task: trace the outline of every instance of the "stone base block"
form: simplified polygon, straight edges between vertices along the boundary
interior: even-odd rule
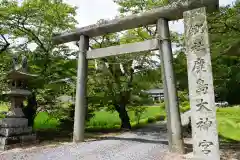
[[[2,151],[11,149],[19,147],[25,147],[30,145],[37,144],[38,142],[38,140],[36,140],[36,134],[31,134],[29,135],[16,136],[10,137],[0,137],[0,150]]]
[[[29,135],[14,136],[10,137],[0,137],[0,144],[1,146],[10,145],[19,144],[23,144],[36,141],[36,134],[31,134]]]
[[[32,141],[27,143],[20,143],[9,145],[0,145],[0,151],[4,151],[16,148],[23,147],[27,147],[33,145],[39,144],[39,141],[38,140],[34,140],[36,141]]]
[[[28,119],[24,118],[4,118],[0,120],[0,125],[1,129],[3,127],[15,128],[16,127],[28,127]]]
[[[20,136],[21,143],[23,144],[27,143],[26,144],[29,142],[33,142],[36,141],[36,134],[30,134],[28,135]]]
[[[21,127],[17,128],[0,128],[0,135],[7,137],[16,135],[29,134],[32,132],[32,127]]]

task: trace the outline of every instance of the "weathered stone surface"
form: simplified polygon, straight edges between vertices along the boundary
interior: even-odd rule
[[[4,145],[8,145],[16,143],[26,143],[30,141],[35,141],[36,139],[36,134],[30,134],[28,135],[15,136],[9,137],[0,137],[0,144]]]
[[[192,131],[191,122],[191,111],[188,111],[184,113],[181,115],[181,122],[183,134],[184,137],[186,137],[190,138],[191,136]]]
[[[12,128],[17,127],[27,127],[28,125],[28,119],[24,118],[4,118],[0,120],[0,127],[14,127]]]
[[[22,64],[18,66],[18,59],[17,55],[14,55],[13,60],[13,66],[12,70],[8,73],[7,78],[10,79],[9,86],[10,90],[11,91],[3,93],[6,94],[11,100],[11,106],[8,112],[4,114],[6,118],[0,119],[0,149],[5,150],[10,148],[14,148],[16,146],[23,145],[27,143],[35,142],[36,140],[36,135],[32,133],[32,127],[28,127],[28,119],[23,117],[25,117],[25,116],[22,109],[23,105],[23,101],[26,97],[27,96],[31,95],[31,92],[27,90],[27,79],[28,79],[36,76],[27,73],[27,60],[25,56],[22,60]]]
[[[36,134],[28,134],[30,135],[26,135],[20,136],[20,141],[22,144],[30,142],[36,141]]]
[[[29,135],[16,136],[8,137],[0,137],[0,150],[5,150],[17,147],[28,146],[26,145],[37,143],[38,141],[36,139],[36,134],[31,134]]]
[[[28,96],[32,93],[30,91],[22,89],[14,89],[14,90],[3,92],[3,94],[13,96]]]
[[[32,131],[32,127],[21,127],[17,128],[0,128],[0,135],[8,137],[9,136],[18,135],[22,134],[31,133]]]
[[[7,113],[7,117],[19,118],[24,117],[24,114],[21,108],[12,108],[14,109],[10,109],[12,110]]]
[[[0,137],[0,145],[9,145],[18,143],[22,142],[20,140],[20,136],[15,136],[11,137]]]
[[[173,2],[172,3],[167,5],[168,6],[163,6],[147,11],[143,13],[127,16],[126,16],[122,18],[117,18],[110,21],[104,21],[104,23],[91,25],[73,30],[69,32],[69,31],[53,37],[53,42],[56,44],[60,44],[79,40],[80,35],[85,35],[90,37],[94,37],[101,36],[105,34],[113,33],[118,32],[125,30],[136,28],[143,26],[154,24],[160,18],[164,18],[170,20],[174,20],[181,19],[184,11],[186,11],[190,9],[193,9],[206,6],[207,7],[209,12],[214,11],[218,8],[219,0],[172,0]]]
[[[199,158],[202,160],[220,160],[219,145],[217,127],[216,117],[215,98],[214,93],[212,72],[209,40],[206,13],[206,8],[201,8],[185,12],[184,13],[185,32],[186,42],[186,49],[188,68],[189,91],[191,111],[192,134],[193,142],[194,158]]]
[[[182,126],[186,126],[190,123],[191,111],[188,111],[184,113],[181,115],[181,122]]]

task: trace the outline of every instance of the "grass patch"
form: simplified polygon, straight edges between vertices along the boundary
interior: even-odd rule
[[[97,127],[106,128],[119,128],[121,122],[120,120],[117,112],[113,112],[99,111],[100,112],[96,112],[95,117],[90,120],[87,124],[87,128]],[[162,109],[159,107],[147,107],[146,111],[142,114],[140,122],[143,119],[150,118],[148,117],[153,117],[161,115],[165,115],[164,109]],[[133,111],[129,111],[128,114],[129,115],[131,124],[134,125],[136,122],[135,116]]]
[[[1,113],[3,112],[7,112],[9,109],[9,108],[7,103],[1,103],[0,106],[0,119],[1,119],[5,118],[5,114]]]
[[[52,129],[56,129],[59,124],[59,123],[58,119],[54,118],[51,118],[47,112],[39,112],[34,121],[34,126],[33,126],[35,130],[43,130]]]
[[[7,104],[3,103],[1,104],[0,105],[0,112],[7,111],[8,111],[8,107],[9,108]]]
[[[120,128],[120,124],[121,122],[120,120],[117,112],[116,112],[99,111],[95,113],[95,117],[90,120],[87,124],[87,130],[91,131],[104,129],[107,130],[116,130]],[[39,130],[52,129],[56,129],[59,124],[59,123],[58,119],[52,118],[45,112],[40,112],[35,119],[34,126],[35,129]],[[163,118],[160,116],[165,115],[164,109],[163,109],[159,107],[147,107],[146,111],[142,114],[140,122],[140,125],[143,125],[144,123],[148,123],[148,119],[149,117],[153,118],[157,118],[155,119],[149,121],[155,121],[160,120]],[[130,118],[130,121],[133,127],[137,126],[138,125],[136,122],[133,111],[129,111],[128,113]]]
[[[240,108],[238,107],[230,107],[226,108],[218,108],[217,111],[218,130],[220,136],[228,140],[239,141],[240,141]]]
[[[218,128],[219,136],[224,138],[227,140],[240,141],[240,107],[228,107],[226,108],[217,108],[217,114]],[[95,117],[90,120],[87,124],[87,131],[103,131],[109,132],[114,131],[118,132],[120,127],[120,120],[117,112],[99,111],[95,113]],[[159,120],[163,120],[165,115],[165,111],[163,107],[147,107],[146,111],[142,114],[141,119],[139,124],[137,124],[133,111],[128,112],[130,118],[130,122],[133,128],[138,128],[143,126],[149,123],[152,123]],[[47,130],[56,130],[59,123],[58,119],[52,118],[45,112],[40,112],[35,119],[34,125],[34,129],[42,131]],[[8,109],[7,105],[0,106],[0,111],[7,111]]]

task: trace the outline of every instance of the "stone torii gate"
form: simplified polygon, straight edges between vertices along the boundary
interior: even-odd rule
[[[168,126],[170,151],[174,152],[183,153],[184,149],[182,137],[181,124],[181,119],[179,113],[176,87],[172,62],[173,57],[172,52],[169,27],[168,22],[173,20],[184,19],[185,28],[187,64],[188,68],[189,98],[190,98],[192,131],[193,142],[194,158],[204,160],[220,160],[219,151],[218,135],[216,123],[216,115],[214,94],[211,61],[207,22],[207,12],[213,12],[219,8],[219,0],[175,0],[167,6],[160,7],[140,14],[128,16],[121,18],[112,20],[102,24],[92,25],[73,30],[73,31],[60,34],[53,37],[54,44],[60,44],[75,41],[79,41],[79,51],[78,62],[77,83],[75,109],[74,129],[73,138],[73,142],[80,142],[84,140],[85,119],[85,113],[87,106],[86,98],[87,68],[88,59],[92,59],[110,56],[114,56],[127,53],[135,53],[143,51],[148,51],[159,50],[162,66],[162,77],[164,84],[165,103],[168,109]],[[141,42],[126,44],[104,48],[96,49],[89,51],[89,38],[100,36],[107,34],[140,27],[156,23],[158,36],[154,39]]]

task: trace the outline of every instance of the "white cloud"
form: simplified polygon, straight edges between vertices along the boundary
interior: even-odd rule
[[[64,2],[78,7],[77,13],[77,17],[76,18],[78,21],[79,22],[78,27],[80,27],[96,23],[99,19],[111,19],[115,17],[118,13],[118,6],[112,1],[114,0],[64,0]]]

